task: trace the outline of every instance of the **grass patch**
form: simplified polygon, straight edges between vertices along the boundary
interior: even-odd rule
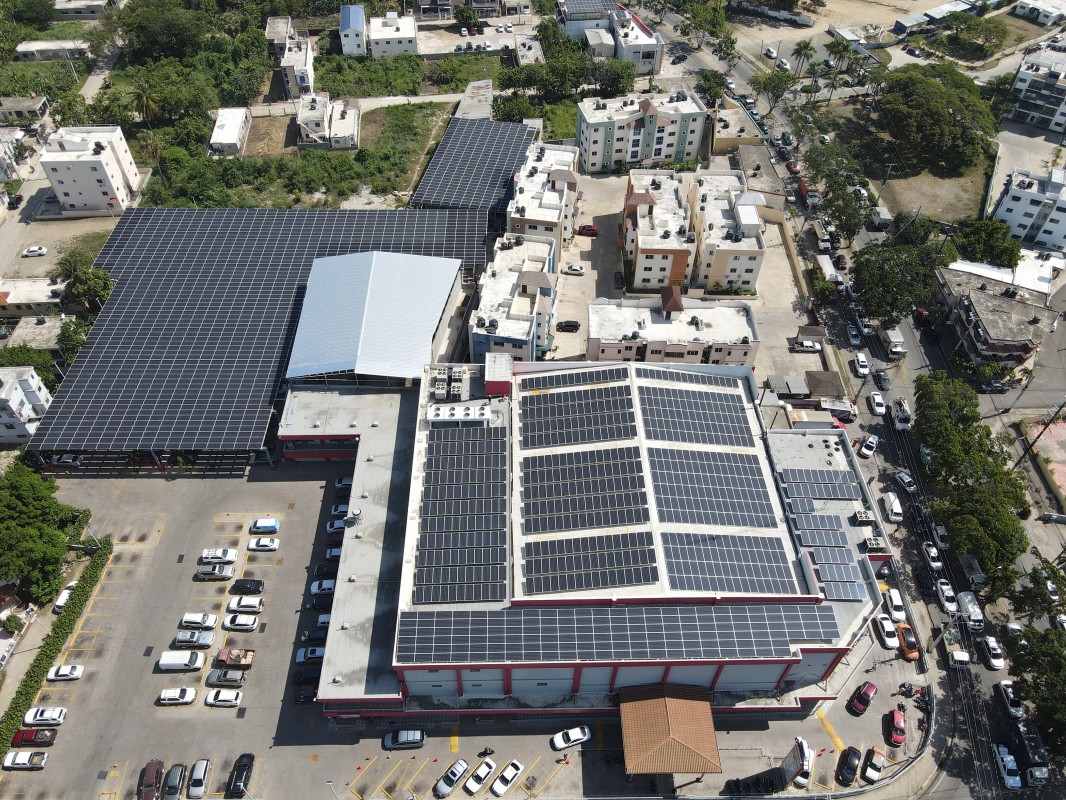
[[[56,249],[59,254],[64,254],[73,250],[81,250],[90,254],[94,260],[98,256],[111,232],[106,230],[88,232],[60,241],[57,245]]]
[[[1004,49],[1038,38],[1046,33],[1050,28],[1039,26],[1023,18],[1007,13],[994,15],[1007,25],[1010,31],[1004,43]]]
[[[565,100],[554,104],[546,105],[543,111],[543,115],[545,126],[545,138],[550,140],[576,138],[576,130],[577,102],[573,100]]]
[[[395,96],[412,96],[420,94],[424,74],[421,62],[416,56],[404,55],[379,59],[356,59],[341,55],[321,55],[315,61],[316,90],[328,92],[333,98]]]
[[[0,72],[0,96],[11,96],[20,97],[29,96],[32,91],[50,98],[56,97],[80,85],[88,75],[87,65],[82,61],[72,60],[53,62],[13,62],[5,64]],[[71,71],[70,64],[74,65],[78,78]]]
[[[43,31],[33,30],[26,36],[26,41],[45,41],[85,39],[88,32],[86,23],[78,20],[65,20],[52,23],[48,29]]]
[[[442,60],[425,64],[426,81],[424,88],[424,93],[456,93],[465,91],[466,87],[470,82],[488,79],[495,80],[502,67],[500,57],[487,54],[477,55],[470,53],[446,57]]]

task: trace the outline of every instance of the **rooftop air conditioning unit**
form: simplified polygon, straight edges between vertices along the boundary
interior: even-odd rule
[[[873,512],[868,510],[859,510],[855,512],[855,525],[875,525],[875,520]]]

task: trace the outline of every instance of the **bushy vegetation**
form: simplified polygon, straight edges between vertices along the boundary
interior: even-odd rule
[[[20,683],[0,725],[0,746],[6,751],[16,731],[21,727],[24,715],[33,704],[49,670],[59,656],[66,645],[111,556],[113,543],[109,540],[102,540],[98,550],[90,557],[88,565],[79,578],[78,584],[73,590],[65,608],[52,625],[51,629],[42,642],[29,668]],[[35,474],[34,479],[41,480]]]
[[[852,258],[851,273],[855,287],[862,297],[864,309],[870,316],[881,320],[882,325],[893,327],[917,305],[924,304],[933,293],[935,282],[934,270],[956,259],[958,254],[950,242],[931,242],[918,246],[877,243],[864,247]]]
[[[318,90],[329,92],[332,97],[415,96],[420,94],[424,77],[421,60],[415,55],[402,55],[380,59],[357,59],[341,55],[324,55],[315,59],[315,77]]]
[[[0,349],[0,367],[33,367],[50,392],[54,392],[58,387],[59,382],[52,365],[52,358],[46,351],[34,349],[25,344]]]

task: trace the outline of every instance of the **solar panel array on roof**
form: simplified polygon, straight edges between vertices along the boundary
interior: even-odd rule
[[[632,438],[636,433],[636,422],[632,404],[632,394],[628,383],[579,389],[522,395],[520,399],[522,442],[523,448],[532,449]]]
[[[409,208],[438,208],[475,209],[494,214],[503,214],[513,194],[514,176],[523,164],[534,133],[532,129],[520,123],[498,122],[490,120],[453,118],[410,199]]]
[[[628,369],[621,367],[578,371],[570,371],[528,375],[521,377],[522,390],[528,390],[551,389],[564,387],[624,380],[628,379]]]
[[[536,594],[654,583],[659,579],[653,539],[650,530],[628,533],[535,541],[523,545],[526,594]]]
[[[780,539],[775,537],[717,534],[662,532],[662,538],[668,576],[671,588],[682,591],[697,591],[726,593],[793,595],[797,593],[796,585],[790,557]]]
[[[727,388],[742,388],[744,384],[740,379],[709,374],[694,371],[636,366],[636,374],[638,378],[686,383]]]
[[[576,15],[586,15],[590,14],[595,15],[616,11],[618,7],[615,0],[566,0],[564,5],[568,16],[573,18]]]
[[[638,390],[645,434],[648,439],[675,442],[710,444],[740,447],[752,447],[753,438],[742,398],[736,394],[703,390],[689,390],[651,385],[639,385]]]
[[[395,211],[336,211],[248,209],[132,209],[125,212],[95,262],[115,279],[115,288],[28,447],[36,451],[73,451],[190,450],[234,452],[258,450],[264,442],[277,386],[289,356],[304,283],[315,257],[379,250],[462,259],[465,270],[485,265],[485,214],[467,210]]]
[[[507,529],[507,429],[500,427],[434,427],[428,433],[418,550],[414,574],[414,604],[500,601],[506,597]],[[488,471],[497,479],[484,482],[475,479]]]
[[[678,450],[648,447],[647,451],[660,522],[742,527],[777,528],[775,511],[756,454],[745,453]]]
[[[395,660],[402,664],[496,663],[515,662],[608,662],[616,660],[710,660],[752,658],[786,658],[793,655],[793,643],[835,643],[840,633],[833,608],[828,604],[793,604],[771,605],[726,604],[704,605],[513,607],[496,611],[473,610],[400,612]]]

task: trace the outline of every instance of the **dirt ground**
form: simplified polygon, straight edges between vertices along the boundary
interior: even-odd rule
[[[295,116],[283,116],[253,117],[243,156],[249,158],[296,153],[298,149],[296,144],[297,136]]]
[[[882,204],[894,213],[903,210],[921,210],[922,214],[943,221],[954,221],[979,217],[981,201],[985,187],[984,164],[983,160],[961,177],[948,179],[934,176],[926,172],[910,178],[890,180],[885,186],[874,185],[874,189],[882,196]]]

